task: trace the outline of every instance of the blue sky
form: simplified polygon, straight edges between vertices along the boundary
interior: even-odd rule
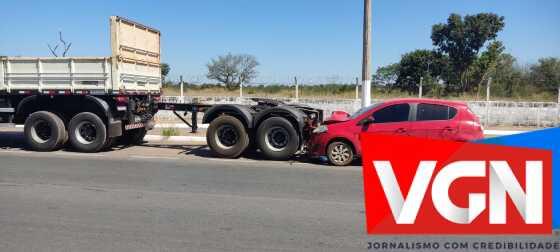
[[[201,80],[205,74],[205,64],[213,57],[230,52],[235,53],[247,53],[255,55],[261,63],[259,81],[273,81],[286,82],[296,75],[304,82],[319,82],[325,80],[347,82],[360,75],[361,65],[362,0],[242,0],[126,1],[108,1],[103,0],[87,1],[20,1],[3,1],[0,28],[0,55],[17,56],[50,56],[46,43],[56,43],[58,29],[62,30],[66,39],[74,43],[69,56],[104,56],[110,54],[108,19],[109,15],[121,15],[162,30],[162,48],[163,60],[172,66],[171,79],[183,74],[188,80]],[[424,1],[402,0],[373,0],[373,62],[374,68],[398,61],[402,54],[415,49],[432,47],[430,38],[431,26],[436,23],[445,21],[450,13],[471,14],[482,12],[493,12],[506,17],[506,27],[498,36],[504,42],[508,52],[516,56],[521,64],[534,63],[541,57],[560,56],[560,0],[428,0]]]

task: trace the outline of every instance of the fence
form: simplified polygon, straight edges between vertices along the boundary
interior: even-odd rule
[[[558,103],[546,102],[523,102],[501,101],[466,101],[473,112],[480,118],[482,123],[486,126],[515,126],[538,127],[552,127],[559,124],[560,108]],[[360,100],[350,99],[335,99],[331,100],[319,99],[299,98],[297,103],[304,104],[325,110],[325,116],[329,115],[334,111],[341,110],[352,113],[359,109],[361,104]],[[251,98],[257,97],[228,97],[224,96],[206,97],[198,97],[162,96],[162,102],[185,103],[190,103],[194,102],[206,104],[252,104]],[[163,111],[156,114],[156,120],[163,121],[175,120],[174,115],[168,112]],[[295,99],[291,98],[278,98],[274,99],[288,103],[296,103]],[[379,102],[382,100],[374,100],[371,102]]]

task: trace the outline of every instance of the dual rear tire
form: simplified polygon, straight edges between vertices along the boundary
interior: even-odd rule
[[[57,115],[51,112],[45,111],[39,111],[30,115],[25,122],[24,132],[28,146],[33,150],[42,152],[53,151],[61,148],[69,141],[74,149],[78,151],[90,153],[99,151],[106,147],[107,143],[112,141],[107,136],[107,129],[103,121],[95,114],[88,112],[80,113],[73,117],[68,124],[68,131],[62,119]]]
[[[257,146],[267,158],[275,160],[283,160],[287,159],[297,152],[299,145],[299,135],[291,123],[287,119],[280,117],[271,117],[262,122],[258,128],[255,135]],[[227,158],[237,158],[245,151],[250,144],[249,135],[246,128],[242,122],[235,117],[227,115],[222,115],[211,122],[206,135],[207,141],[210,148],[217,156]]]

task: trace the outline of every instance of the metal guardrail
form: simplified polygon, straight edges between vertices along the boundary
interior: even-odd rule
[[[525,102],[503,101],[465,101],[485,126],[516,126],[539,127],[552,127],[560,124],[560,104],[551,102]],[[331,99],[301,98],[297,100],[293,98],[273,98],[287,103],[297,103],[304,104],[325,110],[325,116],[330,115],[333,111],[342,110],[351,113],[359,109],[361,105],[360,100],[350,99]],[[187,97],[173,96],[162,96],[162,102],[185,103],[190,103],[195,102],[207,104],[250,104],[253,97],[209,96],[191,96]],[[157,117],[164,122],[167,118],[166,113],[158,113]],[[378,102],[383,100],[374,100],[371,102]],[[168,118],[172,118],[171,114]]]

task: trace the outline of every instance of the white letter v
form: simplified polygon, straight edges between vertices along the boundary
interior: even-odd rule
[[[397,224],[413,224],[415,220],[421,204],[423,200],[432,176],[436,166],[437,161],[421,161],[418,168],[409,191],[405,200],[399,185],[390,162],[388,161],[373,161],[373,165],[378,175],[394,218]]]

